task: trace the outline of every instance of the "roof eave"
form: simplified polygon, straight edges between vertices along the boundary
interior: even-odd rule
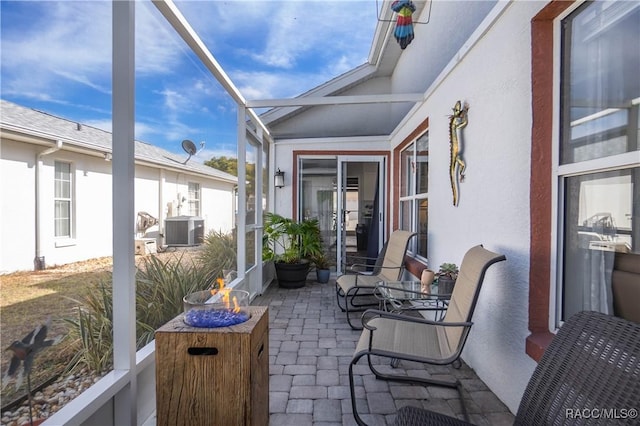
[[[38,131],[25,129],[21,127],[5,123],[0,123],[0,137],[5,137],[22,142],[43,146],[47,146],[58,141],[62,142],[64,150],[92,156],[98,158],[102,157],[106,153],[111,153],[112,149],[100,145],[92,144],[68,138],[60,138],[53,135]],[[142,156],[136,155],[135,162],[137,165],[141,165],[175,171],[196,176],[200,176],[231,184],[237,184],[237,178],[218,176],[201,172],[187,167],[181,167],[173,166],[148,158]],[[135,143],[142,143],[136,140]]]

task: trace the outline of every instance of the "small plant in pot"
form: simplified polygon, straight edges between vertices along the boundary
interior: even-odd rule
[[[454,263],[444,263],[440,265],[439,270],[437,274],[438,278],[438,292],[441,294],[450,294],[453,292],[453,288],[459,272],[458,266]]]
[[[314,257],[322,253],[321,236],[319,225],[317,219],[310,219],[298,222],[274,213],[266,213],[264,224],[263,249],[263,260],[270,260],[274,262],[277,278],[280,286],[287,288],[297,288],[304,287],[311,262]]]
[[[316,269],[317,282],[323,284],[328,282],[330,277],[330,270],[332,263],[330,259],[324,252],[321,252],[312,258],[313,263]]]

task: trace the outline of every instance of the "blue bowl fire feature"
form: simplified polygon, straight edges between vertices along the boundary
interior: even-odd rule
[[[191,309],[185,313],[185,322],[194,327],[210,328],[225,327],[241,323],[247,321],[250,316],[242,312],[236,313],[231,310],[203,310]]]
[[[249,295],[247,291],[239,290],[235,290],[223,288],[219,291],[215,289],[193,293],[185,296],[183,300],[184,312],[184,319],[185,323],[193,327],[206,328],[214,328],[231,326],[245,322],[250,318],[248,307]]]

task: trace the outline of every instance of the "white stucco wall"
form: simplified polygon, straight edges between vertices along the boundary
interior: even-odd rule
[[[459,265],[466,250],[477,244],[506,255],[507,261],[494,266],[488,271],[474,317],[474,325],[463,356],[465,360],[500,399],[514,412],[536,363],[525,354],[525,340],[528,334],[529,223],[530,148],[532,119],[531,106],[531,57],[530,20],[544,3],[538,2],[514,2],[499,19],[437,87],[406,126],[394,138],[394,144],[401,142],[425,117],[429,117],[430,140],[429,145],[429,262],[432,269],[444,262],[454,262]],[[463,133],[463,157],[467,165],[465,182],[460,184],[459,207],[453,207],[449,176],[449,151],[448,116],[457,100],[470,103],[469,122]]]
[[[231,232],[234,225],[234,210],[233,212],[234,201],[233,184],[222,184],[218,182],[210,181],[201,181],[202,201],[202,212],[201,216],[205,219],[205,225],[208,230],[212,230],[225,232]]]
[[[40,255],[45,257],[46,266],[111,255],[111,165],[102,158],[79,154],[62,149],[43,157],[40,178],[41,217],[40,222]],[[2,230],[0,261],[0,273],[18,270],[33,270],[36,253],[36,154],[43,151],[45,147],[32,145],[3,139],[0,156],[2,187],[2,206],[0,212],[0,226]],[[72,213],[74,220],[73,239],[54,238],[54,206],[53,202],[54,188],[54,161],[70,162],[73,182],[74,207]]]
[[[158,238],[158,234],[161,233],[161,225],[165,216],[161,216],[160,193],[161,183],[160,185],[161,174],[161,170],[145,166],[137,166],[135,170],[135,207],[136,214],[139,212],[145,212],[157,219],[159,223],[150,228],[148,228],[143,236],[150,238]],[[162,240],[158,240],[157,243],[160,244]]]
[[[377,137],[368,138],[364,136],[359,142],[353,141],[340,141],[329,139],[300,141],[300,140],[290,141],[284,140],[276,142],[275,149],[275,168],[285,172],[285,187],[280,189],[275,187],[274,196],[274,211],[279,214],[290,218],[292,214],[292,180],[296,178],[293,175],[293,151],[326,151],[335,156],[337,152],[344,151],[350,151],[350,155],[360,155],[356,152],[362,152],[362,155],[370,155],[370,151],[389,151],[389,144],[387,138]]]
[[[162,201],[161,206],[163,219],[172,216],[189,215],[188,201],[180,203],[182,197],[188,198],[188,182],[199,183],[201,192],[201,211],[200,216],[204,219],[207,232],[211,230],[230,232],[234,225],[233,214],[234,183],[225,183],[204,178],[200,176],[190,175],[173,171],[164,171],[164,182],[162,186]],[[153,200],[146,200],[147,205],[154,205],[153,210],[158,213],[158,199],[157,194]],[[158,180],[158,170],[153,170],[149,173],[155,174]],[[168,203],[172,203],[172,210],[168,207]],[[156,188],[159,183],[155,182]],[[160,218],[159,213],[156,217]]]
[[[0,142],[0,182],[4,183],[0,187],[0,273],[10,270],[10,265],[16,265],[16,269],[33,269],[34,265],[35,217],[35,196],[30,189],[35,187],[35,163],[36,149],[18,149],[18,143],[3,139]]]

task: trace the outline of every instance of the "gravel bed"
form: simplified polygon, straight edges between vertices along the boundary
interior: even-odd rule
[[[39,419],[46,419],[59,410],[66,404],[99,380],[101,376],[91,372],[84,368],[77,374],[66,377],[62,377],[50,385],[35,393],[32,398],[33,409],[32,414],[34,422]],[[0,421],[3,426],[21,426],[30,424],[29,409],[29,404],[27,399],[18,407],[14,408],[10,411],[3,412]]]

